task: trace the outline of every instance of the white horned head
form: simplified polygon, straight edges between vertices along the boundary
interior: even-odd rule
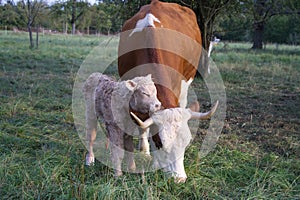
[[[141,128],[145,129],[149,127],[154,124],[159,127],[159,133],[158,133],[162,143],[162,149],[157,151],[154,156],[158,165],[166,171],[170,173],[174,177],[176,182],[185,182],[187,177],[184,169],[183,160],[185,149],[188,145],[192,139],[192,136],[188,124],[188,120],[192,119],[196,119],[203,120],[211,118],[216,111],[219,102],[217,101],[211,110],[205,113],[195,112],[188,108],[173,108],[161,110],[154,113],[150,118],[143,122],[133,113],[131,114],[139,124]]]

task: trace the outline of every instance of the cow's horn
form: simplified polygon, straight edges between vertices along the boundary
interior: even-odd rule
[[[145,129],[152,125],[153,124],[153,120],[154,119],[150,118],[145,121],[144,122],[137,117],[134,113],[130,112],[130,113],[137,122],[141,127],[141,128]]]
[[[196,119],[200,119],[204,120],[209,119],[212,117],[215,112],[218,106],[219,102],[218,100],[216,103],[210,111],[205,113],[195,112],[191,111],[191,118]]]

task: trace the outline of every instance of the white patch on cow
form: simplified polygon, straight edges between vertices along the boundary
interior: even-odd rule
[[[134,29],[129,36],[129,37],[133,35],[136,32],[140,32],[145,28],[150,26],[154,28],[155,28],[154,22],[156,22],[161,23],[159,19],[154,16],[153,14],[149,13],[143,18],[144,19],[138,20],[138,21],[135,28]]]
[[[182,80],[181,83],[181,92],[179,98],[179,104],[181,108],[186,108],[187,104],[188,89],[193,80],[191,77],[188,81]]]
[[[214,40],[210,41],[210,44],[208,52],[208,57],[212,56],[211,55],[211,51],[212,53],[213,46],[217,45],[220,41],[220,39],[219,39],[215,37],[214,36]]]
[[[210,41],[210,43],[208,53],[208,59],[211,55],[211,51],[212,53],[213,46],[217,45],[220,41],[220,39],[219,39],[215,37],[214,36],[214,40],[212,41]],[[210,74],[210,66],[208,66],[208,74]]]

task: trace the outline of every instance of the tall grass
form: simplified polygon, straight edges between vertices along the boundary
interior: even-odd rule
[[[86,150],[80,140],[74,126],[71,110],[72,89],[76,73],[84,59],[95,46],[102,42],[104,38],[54,35],[41,36],[39,49],[29,50],[27,35],[17,34],[4,35],[0,33],[0,84],[1,88],[0,103],[0,199],[300,199],[300,163],[299,159],[300,101],[300,47],[287,47],[276,49],[267,49],[263,51],[251,51],[248,44],[230,44],[226,49],[220,44],[213,53],[213,58],[219,69],[225,83],[228,101],[228,109],[224,129],[215,150],[201,160],[197,157],[203,136],[201,133],[187,149],[185,162],[188,178],[186,184],[175,184],[160,171],[146,174],[144,184],[139,175],[126,173],[119,179],[113,179],[113,171],[99,162],[91,167],[83,166]],[[198,78],[194,84],[200,100],[208,94],[202,81]],[[202,108],[207,106],[203,101]]]

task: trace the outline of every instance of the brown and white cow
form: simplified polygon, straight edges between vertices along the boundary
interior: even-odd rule
[[[192,80],[196,73],[201,53],[201,36],[194,12],[188,8],[174,3],[165,3],[157,0],[153,0],[151,4],[143,6],[138,13],[128,20],[124,24],[120,38],[118,64],[119,75],[124,79],[129,79],[139,75],[144,75],[151,74],[156,84],[158,92],[158,97],[165,108],[178,107],[180,103],[179,99],[181,92],[181,80],[187,82]]]
[[[152,0],[151,4],[143,6],[137,14],[125,22],[120,36],[118,62],[118,69],[120,77],[124,80],[131,79],[137,76],[144,76],[150,73],[156,86],[158,98],[162,104],[163,108],[168,109],[179,107],[185,108],[187,104],[187,93],[188,87],[193,80],[197,70],[201,53],[201,35],[194,12],[190,9],[174,3],[166,3],[156,0]],[[159,129],[150,127],[152,138],[157,149],[161,149],[163,146],[162,138],[160,138],[160,134],[156,134]],[[171,173],[176,172],[171,169],[178,168],[183,168],[183,163],[175,161],[168,169]],[[147,113],[140,113],[132,109],[130,110],[143,120],[149,117]],[[185,181],[186,176],[184,171],[174,176]]]

